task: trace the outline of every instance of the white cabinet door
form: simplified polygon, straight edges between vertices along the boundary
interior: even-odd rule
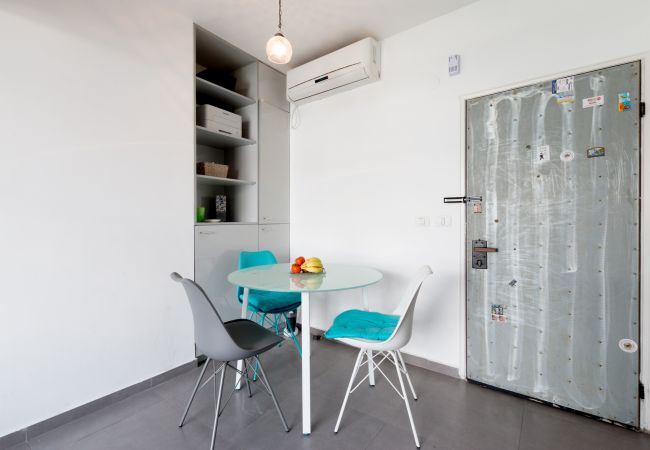
[[[259,246],[260,250],[269,250],[273,252],[279,262],[286,262],[290,261],[289,246],[289,224],[275,224],[271,225],[259,225]]]
[[[258,193],[259,199],[259,224],[284,223],[289,223],[289,114],[281,109],[264,102],[260,102],[259,107],[259,181]]]
[[[286,111],[289,111],[289,103],[286,94],[286,77],[287,76],[261,63],[260,62],[258,75],[259,89],[258,95],[261,101],[272,104]]]
[[[227,275],[233,271],[237,270],[239,253],[243,251],[256,251],[258,247],[258,225],[214,225],[212,226],[195,226],[195,280],[206,292],[224,321],[239,318],[241,314],[241,308],[236,296],[236,288],[227,282]]]

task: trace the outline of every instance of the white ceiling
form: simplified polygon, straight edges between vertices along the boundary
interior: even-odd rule
[[[285,71],[365,37],[370,36],[380,40],[397,33],[472,3],[478,0],[283,0],[283,32],[293,45],[293,59],[288,65],[275,66],[278,70]],[[190,14],[195,22],[261,60],[266,61],[265,50],[266,41],[276,32],[278,0],[184,0],[178,2],[185,13]]]

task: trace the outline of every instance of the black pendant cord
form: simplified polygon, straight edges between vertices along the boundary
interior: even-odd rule
[[[282,25],[282,8],[281,6],[282,0],[279,0],[279,10],[278,15],[279,17],[278,30],[281,31]]]

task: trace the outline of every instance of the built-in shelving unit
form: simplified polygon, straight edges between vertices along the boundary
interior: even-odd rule
[[[251,145],[256,143],[253,139],[241,138],[210,130],[204,127],[196,125],[196,140],[198,144],[224,149],[227,148],[233,148]]]
[[[234,108],[239,108],[256,103],[256,100],[225,88],[198,77],[196,77],[196,90],[197,94],[206,96],[215,100],[224,105]]]
[[[197,183],[201,183],[213,185],[218,186],[235,186],[254,185],[257,183],[254,181],[250,181],[230,178],[212,177],[213,176],[199,175],[197,173],[196,177]]]
[[[237,269],[238,257],[241,251],[271,250],[280,262],[289,261],[289,104],[286,98],[286,76],[199,26],[195,26],[195,67],[194,78],[196,105],[210,105],[241,116],[241,137],[236,137],[215,131],[222,127],[201,115],[202,122],[195,122],[195,162],[211,162],[228,166],[227,178],[199,175],[194,170],[195,206],[205,208],[205,219],[223,221],[195,222],[194,278],[205,290],[224,321],[241,317],[241,307],[237,299],[236,288],[227,282],[227,275]],[[221,204],[226,196],[227,215],[217,214],[217,204]],[[213,110],[213,117],[230,116]],[[234,132],[238,133],[238,119],[234,117],[236,124]],[[199,72],[211,69],[198,77]]]
[[[195,124],[196,147],[195,162],[212,162],[229,166],[228,177],[221,178],[195,174],[195,206],[205,208],[205,219],[213,219],[217,217],[216,206],[217,197],[226,196],[226,221],[218,223],[206,222],[210,225],[220,226],[226,223],[258,223],[258,154],[257,135],[258,131],[257,60],[234,46],[197,25],[195,29],[196,55],[195,74],[207,69],[220,74],[217,79],[235,79],[234,85],[220,85],[195,75],[196,105],[208,104],[241,116],[242,136],[238,137]]]

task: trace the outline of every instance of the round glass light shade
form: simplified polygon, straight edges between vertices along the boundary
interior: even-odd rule
[[[292,47],[289,41],[281,33],[277,33],[269,39],[266,45],[266,53],[270,62],[277,64],[286,64],[291,60],[292,54]]]

